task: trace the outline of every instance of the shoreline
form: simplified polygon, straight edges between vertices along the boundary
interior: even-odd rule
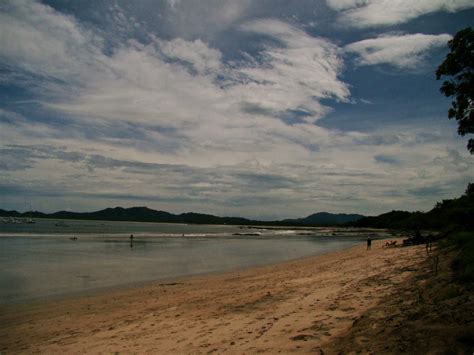
[[[333,252],[286,261],[270,265],[249,267],[244,269],[174,278],[114,290],[108,289],[93,294],[56,300],[39,301],[33,304],[4,306],[0,320],[0,351],[15,352],[122,352],[156,352],[205,353],[213,350],[243,353],[289,351],[310,352],[346,331],[356,319],[391,291],[395,285],[409,277],[411,271],[403,271],[410,264],[415,265],[424,260],[423,247],[381,249],[384,240],[375,240],[369,253],[363,245]],[[385,278],[386,274],[394,275],[389,279]]]

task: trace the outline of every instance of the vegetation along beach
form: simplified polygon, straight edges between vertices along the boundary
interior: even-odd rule
[[[39,0],[0,0],[0,354],[436,354],[474,354],[474,28],[474,0],[304,0],[292,1],[270,0],[105,0],[83,1]]]

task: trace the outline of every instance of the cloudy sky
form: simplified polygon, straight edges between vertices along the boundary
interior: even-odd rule
[[[47,212],[59,210],[90,211],[112,206],[144,206],[176,213],[191,211],[266,219],[304,216],[319,211],[377,214],[395,209],[429,210],[436,201],[461,195],[474,172],[473,158],[466,152],[466,139],[456,135],[456,123],[447,119],[448,100],[440,94],[434,72],[447,54],[447,41],[460,29],[473,24],[474,2],[470,0],[140,0],[50,1],[0,0],[0,208],[24,211],[32,207]]]

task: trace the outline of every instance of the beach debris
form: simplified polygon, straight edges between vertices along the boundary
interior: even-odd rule
[[[395,240],[389,240],[391,241],[387,241],[382,247],[383,248],[396,247],[397,241]]]
[[[295,341],[305,341],[316,338],[314,336],[309,334],[306,334],[302,333],[304,334],[299,334],[295,336],[289,338],[292,340]]]

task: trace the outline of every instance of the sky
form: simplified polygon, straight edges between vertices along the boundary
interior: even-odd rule
[[[435,71],[448,52],[447,43],[457,31],[474,24],[474,2],[470,0],[161,0],[96,0],[92,1],[56,0],[0,0],[0,208],[49,212],[61,210],[93,211],[108,207],[145,206],[174,213],[195,212],[268,220],[301,217],[320,211],[374,215],[396,209],[428,211],[439,200],[461,196],[474,173],[473,158],[466,149],[467,139],[456,135],[456,123],[446,118],[450,101],[439,92],[441,82],[435,79]]]

